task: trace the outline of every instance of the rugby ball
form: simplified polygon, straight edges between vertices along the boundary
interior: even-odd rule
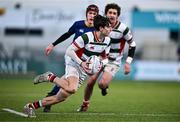
[[[99,57],[95,55],[91,56],[86,60],[86,61],[88,65],[89,70],[86,72],[91,75],[98,73],[101,69],[102,67],[102,63]]]

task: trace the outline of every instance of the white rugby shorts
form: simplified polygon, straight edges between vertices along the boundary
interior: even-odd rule
[[[78,78],[79,80],[79,84],[78,89],[83,83],[83,82],[87,76],[87,75],[79,64],[72,60],[69,56],[65,56],[65,66],[66,64],[65,69],[65,78],[68,78],[70,76],[74,76]]]
[[[108,62],[105,67],[104,70],[105,71],[109,73],[114,77],[117,72],[118,72],[120,68],[121,67],[113,63],[109,62]]]

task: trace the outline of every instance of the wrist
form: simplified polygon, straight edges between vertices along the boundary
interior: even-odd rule
[[[133,59],[132,57],[127,57],[126,62],[126,63],[131,64]]]
[[[57,45],[54,43],[50,44],[54,47]]]

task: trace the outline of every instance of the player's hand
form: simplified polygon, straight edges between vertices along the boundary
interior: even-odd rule
[[[54,47],[52,44],[50,44],[46,47],[45,52],[46,56],[47,55],[51,52],[52,52],[52,51]]]
[[[87,71],[90,70],[88,64],[89,66],[90,62],[85,62],[87,61],[83,62],[82,61],[81,65],[85,72],[89,72]]]
[[[124,68],[124,74],[126,75],[130,73],[131,69],[131,65],[130,64],[126,62]]]

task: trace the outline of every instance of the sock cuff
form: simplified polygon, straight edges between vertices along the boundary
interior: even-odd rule
[[[42,100],[39,100],[39,106],[42,107]]]
[[[52,82],[53,82],[56,77],[53,73],[49,78],[49,81]]]
[[[34,101],[36,102],[32,102],[34,103],[32,104],[34,109],[37,109],[41,107],[40,104],[40,102],[42,106],[42,102],[38,101]]]
[[[89,104],[91,102],[88,100],[89,101],[83,100],[83,104]]]

